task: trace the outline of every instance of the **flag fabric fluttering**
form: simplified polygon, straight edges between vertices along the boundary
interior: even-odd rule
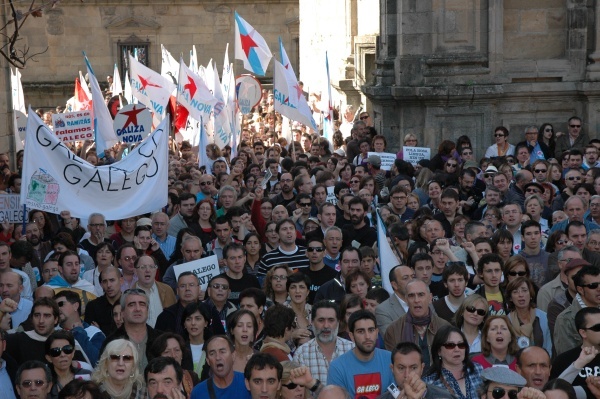
[[[92,109],[94,124],[94,129],[96,146],[96,150],[99,158],[105,157],[105,151],[116,144],[119,141],[113,129],[113,121],[109,111],[104,101],[104,96],[101,90],[97,79],[94,73],[90,63],[84,52],[84,59],[86,64],[92,97]]]
[[[11,83],[12,97],[13,119],[13,123],[15,142],[15,147],[16,151],[24,150],[23,141],[25,140],[26,122],[27,115],[25,106],[23,90],[21,80],[21,75],[19,69],[16,67],[14,74],[11,67]]]
[[[84,91],[88,98],[91,98],[91,92],[88,85],[86,80],[82,73],[82,71],[79,71],[79,78],[81,87],[83,91]]]
[[[266,42],[262,36],[235,11],[235,58],[243,61],[245,69],[259,76],[264,76],[269,63],[272,57],[272,54]]]
[[[326,77],[326,86],[321,98],[324,109],[320,110],[323,114],[323,135],[329,142],[332,150],[333,141],[332,139],[334,131],[333,116],[333,107],[331,89],[330,71],[329,70],[328,55],[326,51],[325,55]]]
[[[140,102],[150,109],[153,115],[153,124],[156,126],[164,118],[169,99],[176,87],[171,80],[165,78],[161,75],[139,62],[130,55],[129,57],[130,65],[130,73],[132,90],[133,96],[137,98]]]
[[[389,279],[389,273],[392,268],[400,264],[400,262],[392,249],[387,237],[385,225],[379,212],[377,212],[377,227],[378,253],[382,282],[382,287],[392,295],[394,292]]]
[[[161,60],[161,75],[170,81],[177,86],[179,71],[180,67],[177,61],[165,47],[161,44],[162,57]]]
[[[180,107],[184,107],[191,117],[199,121],[207,119],[218,101],[210,91],[202,78],[190,70],[180,58],[180,67],[177,96],[178,106],[178,114]]]
[[[131,83],[129,77],[129,73],[126,69],[125,74],[125,81],[123,95],[128,104],[138,103],[137,99],[133,96],[133,91],[131,85]]]
[[[117,64],[115,62],[113,76],[113,81],[110,90],[111,91],[113,96],[115,96],[120,95],[123,91],[120,75]]]
[[[79,78],[75,79],[74,107],[73,111],[90,110],[92,107],[91,95],[89,96],[85,91],[81,83]]]

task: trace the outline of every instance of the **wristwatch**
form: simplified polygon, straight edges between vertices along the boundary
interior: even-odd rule
[[[321,384],[321,381],[318,379],[316,379],[316,383],[311,387],[310,386],[309,391],[313,392],[313,393],[317,391],[317,390]]]

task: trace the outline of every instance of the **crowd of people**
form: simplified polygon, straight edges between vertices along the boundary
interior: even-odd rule
[[[600,140],[587,138],[581,117],[570,118],[567,133],[556,133],[552,125],[530,126],[509,144],[509,130],[501,126],[493,130],[493,143],[480,159],[467,136],[441,142],[431,158],[412,164],[404,160],[402,149],[388,171],[376,153],[389,152],[386,137],[375,132],[370,113],[348,107],[340,115],[332,141],[293,125],[291,143],[281,136],[281,123],[273,112],[257,113],[244,127],[239,148],[206,146],[207,164],[198,166],[198,153],[188,143],[172,144],[169,159],[168,204],[155,212],[112,221],[99,209],[84,221],[65,210],[58,215],[30,209],[23,225],[4,222],[0,236],[0,399],[32,398],[203,399],[406,398],[515,399],[600,398]],[[21,152],[11,161],[9,154],[0,154],[0,189],[7,193],[21,193]],[[215,255],[220,272],[203,285],[192,271],[179,272],[178,266]],[[127,155],[126,147],[117,146],[106,159],[98,159],[90,142],[72,149],[93,165],[109,164]],[[378,258],[382,239],[392,248],[393,258]],[[406,134],[403,146],[419,147],[416,135]],[[378,240],[377,227],[382,225],[388,236]],[[265,94],[264,109],[268,110],[273,98]]]

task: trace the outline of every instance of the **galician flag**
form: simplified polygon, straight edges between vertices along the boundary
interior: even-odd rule
[[[196,74],[189,69],[180,58],[180,67],[177,98],[178,104],[178,108],[183,107],[189,112],[189,116],[199,121],[207,120],[218,101],[209,90],[205,82]]]
[[[235,11],[235,58],[243,61],[244,68],[259,76],[264,76],[270,60],[272,58],[272,54],[267,44],[262,36]]]
[[[81,83],[79,78],[75,79],[74,107],[73,111],[88,110],[92,108],[91,94],[88,96],[83,87]]]
[[[290,119],[302,123],[315,130],[318,130],[310,109],[299,85],[280,38],[280,48],[282,63],[274,61],[275,68],[274,85],[274,97],[275,101],[274,106],[275,110]]]
[[[133,96],[149,108],[153,115],[153,124],[157,126],[163,118],[166,112],[166,108],[171,94],[176,89],[176,85],[156,72],[137,61],[133,56],[129,55],[132,92]]]
[[[388,240],[386,233],[386,227],[378,211],[377,213],[377,224],[378,246],[378,254],[381,274],[382,282],[382,287],[392,295],[394,292],[389,279],[389,274],[390,270],[401,263],[394,253]]]
[[[104,97],[90,63],[86,55],[84,53],[84,57],[88,73],[92,98],[92,114],[93,114],[96,149],[99,159],[105,156],[105,151],[118,143],[118,139],[113,129],[113,120],[107,107],[104,101]]]
[[[115,62],[114,69],[113,78],[113,82],[110,89],[111,89],[112,95],[115,96],[120,95],[123,91],[121,80],[118,68],[116,63]]]

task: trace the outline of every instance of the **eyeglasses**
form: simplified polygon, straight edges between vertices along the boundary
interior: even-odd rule
[[[282,386],[288,388],[286,389],[292,390],[296,388],[297,386],[298,388],[298,384],[296,384],[291,382],[287,384],[282,384]]]
[[[48,354],[52,357],[54,358],[60,356],[62,351],[63,352],[67,355],[73,353],[74,349],[74,347],[70,345],[66,345],[61,348],[61,347],[52,348],[50,349]]]
[[[487,312],[485,309],[479,309],[473,306],[469,306],[464,309],[470,313],[477,313],[477,315],[481,316],[485,316]]]
[[[307,247],[306,250],[306,252],[323,252],[324,248],[322,247]]]
[[[272,280],[277,281],[285,281],[289,278],[288,277],[287,275],[278,276],[280,275],[273,275],[272,278]]]
[[[134,263],[137,259],[137,256],[126,256],[122,258],[124,260],[128,262],[130,261],[134,261]]]
[[[513,276],[517,276],[522,277],[527,275],[527,272],[525,271],[512,271],[508,272],[509,275],[515,277]]]
[[[541,194],[541,191],[537,189],[532,188],[528,188],[526,191],[526,193],[530,193]]]
[[[494,134],[494,137],[505,137],[505,135],[503,134]]]
[[[20,383],[21,387],[26,388],[30,388],[34,385],[37,387],[41,387],[45,385],[47,382],[43,380],[25,380]]]
[[[516,399],[519,391],[517,389],[511,390],[505,390],[505,389],[501,387],[497,387],[492,390],[492,395],[493,399],[502,399],[508,392],[508,395],[510,399]]]
[[[366,116],[362,116],[361,115],[360,120],[365,120],[369,118],[369,115],[364,115]]]
[[[537,173],[546,173],[547,171],[547,169],[535,169],[534,172]]]
[[[200,185],[203,186],[212,185],[212,182],[201,182]]]
[[[157,265],[138,265],[134,267],[135,269],[144,270],[142,271],[148,270],[152,270],[157,268]]]
[[[574,128],[581,128],[581,125],[569,125],[569,127]]]
[[[350,180],[350,183],[353,184],[358,184],[361,182],[358,180]]]
[[[117,361],[118,362],[122,357],[123,362],[129,362],[133,361],[133,355],[122,355],[112,354],[108,357],[113,361]]]
[[[498,216],[494,214],[486,214],[485,213],[484,218],[493,219],[499,218],[498,217]]]
[[[571,177],[567,177],[566,179],[572,181],[577,180],[575,181],[580,181],[581,179],[581,177],[579,176],[569,176]]]
[[[223,290],[227,290],[229,289],[229,285],[225,284],[222,284],[214,283],[210,285],[210,287],[217,290],[221,289]]]
[[[465,342],[455,343],[451,342],[448,342],[441,345],[448,350],[452,350],[456,348],[457,347],[460,349],[465,349],[467,348],[467,344]]]
[[[594,282],[596,283],[585,284],[581,284],[581,287],[585,287],[593,290],[598,288],[600,286],[600,282]]]
[[[310,203],[299,203],[299,206],[304,207],[308,207],[312,206],[312,203],[308,202]]]
[[[597,324],[590,327],[584,328],[581,329],[585,330],[590,330],[596,332],[600,332],[600,324]]]

